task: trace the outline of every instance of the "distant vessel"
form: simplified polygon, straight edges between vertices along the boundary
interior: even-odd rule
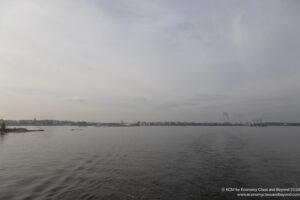
[[[257,127],[265,127],[269,125],[267,123],[262,120],[264,119],[259,119],[257,120],[253,120],[251,124],[250,122],[250,126]]]
[[[264,127],[269,126],[265,123],[251,123],[250,126],[255,127]]]

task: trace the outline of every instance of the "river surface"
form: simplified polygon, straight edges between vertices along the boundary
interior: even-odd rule
[[[106,199],[110,200],[143,199],[151,200],[160,199],[164,200],[203,199],[235,199],[236,192],[221,192],[222,188],[237,187],[253,188],[262,187],[283,187],[300,187],[300,127],[116,127],[112,128],[96,127],[82,127],[72,131],[73,127],[43,127],[45,132],[13,133],[0,136],[0,199],[6,200],[15,199],[21,200],[66,199]]]

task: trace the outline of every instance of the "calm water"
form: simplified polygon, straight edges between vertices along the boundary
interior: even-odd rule
[[[29,133],[9,134],[0,137],[0,199],[94,199],[205,199],[234,199],[231,193],[220,192],[222,187],[299,187],[300,181],[300,128],[294,127],[157,127],[106,128],[86,127],[76,131],[71,131],[72,127],[45,127],[46,131]]]

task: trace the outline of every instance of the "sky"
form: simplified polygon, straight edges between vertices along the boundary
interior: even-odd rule
[[[36,119],[81,120],[102,122],[117,121],[172,121],[221,122],[225,121],[223,113],[227,112],[232,122],[258,120],[300,122],[300,2],[296,0],[253,0],[249,1],[225,0],[94,0],[0,0],[0,119]]]

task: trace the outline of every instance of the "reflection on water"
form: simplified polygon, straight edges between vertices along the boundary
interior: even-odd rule
[[[0,144],[3,142],[4,138],[4,134],[0,132]]]
[[[0,199],[232,199],[236,196],[229,193],[220,192],[222,187],[299,187],[300,175],[300,150],[298,145],[300,128],[294,127],[267,127],[263,128],[247,127],[136,127],[102,128],[88,127],[78,131],[72,131],[72,127],[46,127],[46,131],[42,133],[35,132],[29,133],[2,135],[0,139]]]

